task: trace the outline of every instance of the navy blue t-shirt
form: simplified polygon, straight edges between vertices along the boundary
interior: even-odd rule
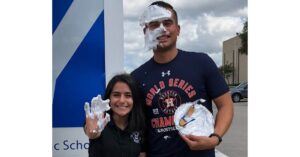
[[[181,139],[178,132],[175,128],[174,121],[174,115],[175,111],[181,104],[194,101],[201,98],[207,100],[204,104],[205,107],[212,112],[212,99],[219,97],[229,90],[225,81],[214,62],[207,54],[202,53],[188,52],[179,50],[177,55],[171,62],[164,64],[156,63],[153,58],[148,61],[132,72],[132,75],[139,84],[145,98],[148,123],[148,132],[147,141],[148,141],[147,156],[150,157],[214,157],[215,155],[214,149],[199,151],[194,151],[190,150],[186,143]]]

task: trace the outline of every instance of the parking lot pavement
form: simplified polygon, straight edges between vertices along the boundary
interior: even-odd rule
[[[228,157],[228,156],[219,151],[220,150],[215,149],[215,156],[218,157]]]
[[[219,151],[225,155],[229,157],[247,157],[247,151],[248,153],[247,146],[247,140],[248,142],[247,133],[247,128],[248,120],[247,122],[248,116],[247,112],[248,108],[248,102],[244,100],[242,102],[234,103],[234,118],[231,126],[223,138],[223,142],[218,146],[215,148]],[[214,108],[214,116],[217,111],[215,107]],[[217,154],[216,152],[216,156],[218,157]]]

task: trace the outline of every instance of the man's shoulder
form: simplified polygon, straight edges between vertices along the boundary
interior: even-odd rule
[[[147,66],[148,68],[151,61],[151,59],[145,62],[145,63],[141,65],[137,68],[131,72],[131,76],[135,77],[133,78],[137,78],[142,74],[143,70],[144,72],[146,68],[147,70]]]
[[[202,59],[206,59],[210,58],[207,53],[201,52],[187,51],[182,50],[178,49],[179,53],[184,57],[194,58],[195,59],[200,59],[198,58]]]

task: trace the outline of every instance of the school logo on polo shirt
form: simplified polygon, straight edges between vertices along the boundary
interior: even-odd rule
[[[141,140],[140,133],[136,131],[134,133],[133,131],[131,135],[130,136],[130,137],[133,141],[134,142],[138,144],[139,144]]]

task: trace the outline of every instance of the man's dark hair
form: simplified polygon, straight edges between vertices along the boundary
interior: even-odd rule
[[[178,24],[178,20],[177,13],[174,9],[173,6],[168,3],[167,3],[163,1],[158,1],[151,3],[150,6],[152,5],[156,5],[162,7],[166,9],[168,9],[172,11],[175,17],[175,21],[177,25]]]

